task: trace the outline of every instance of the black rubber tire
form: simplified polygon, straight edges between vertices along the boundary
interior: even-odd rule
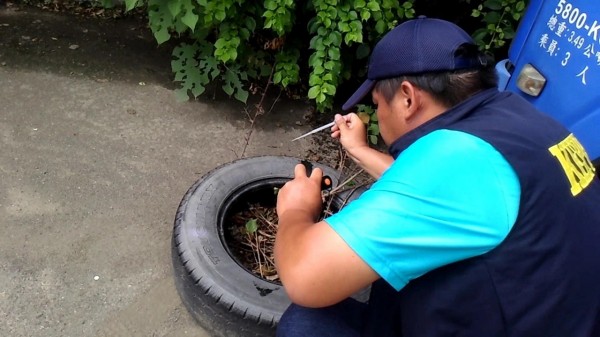
[[[190,188],[180,203],[176,216],[172,241],[172,257],[175,275],[175,284],[185,306],[195,319],[213,336],[265,336],[274,335],[275,328],[283,312],[291,302],[282,287],[255,276],[239,265],[229,253],[224,240],[223,220],[229,206],[245,191],[265,185],[281,185],[293,177],[294,166],[301,161],[296,158],[277,156],[265,156],[237,160],[219,167],[205,175]],[[339,173],[332,168],[313,162],[314,167],[319,167],[332,178],[334,188],[339,182]],[[340,206],[348,199],[355,198],[360,192],[335,197]]]

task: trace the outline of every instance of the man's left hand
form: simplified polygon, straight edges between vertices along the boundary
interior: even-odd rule
[[[306,215],[310,216],[313,221],[317,220],[322,208],[321,185],[323,174],[322,170],[318,168],[314,169],[308,178],[306,168],[302,163],[295,166],[294,175],[294,179],[286,183],[279,191],[277,201],[277,213],[280,218],[287,212],[292,211],[305,213]]]

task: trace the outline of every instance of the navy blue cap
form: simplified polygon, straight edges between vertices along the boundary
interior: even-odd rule
[[[477,67],[486,61],[479,59],[467,59],[456,54],[459,47],[468,44],[475,46],[475,42],[463,29],[452,23],[444,20],[428,18],[422,16],[417,19],[407,21],[399,25],[385,35],[376,45],[370,57],[368,69],[367,79],[343,106],[343,110],[349,110],[362,100],[365,96],[371,92],[378,80],[392,78],[407,75],[441,71],[447,71]]]

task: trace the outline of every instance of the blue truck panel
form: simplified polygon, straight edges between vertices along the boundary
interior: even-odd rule
[[[499,63],[497,67],[501,81],[498,87],[519,93],[541,110],[557,119],[572,131],[586,149],[592,160],[600,161],[600,0],[532,0],[522,21],[509,51],[509,60]],[[517,77],[525,64],[530,64],[544,76],[547,82],[539,96],[535,97],[523,93],[517,86]],[[510,72],[505,68],[508,61],[513,66]]]

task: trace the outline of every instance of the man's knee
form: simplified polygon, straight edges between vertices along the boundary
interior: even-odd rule
[[[310,313],[311,309],[302,307],[292,303],[284,312],[279,322],[277,329],[277,337],[283,337],[306,336],[308,335],[306,333],[312,330],[310,326],[312,320],[311,317],[315,315]]]
[[[334,337],[341,336],[359,336],[361,323],[365,304],[351,300],[347,300],[332,306],[323,308],[307,308],[295,304],[291,304],[281,317],[277,330],[277,337],[283,337],[318,336],[330,336]]]

